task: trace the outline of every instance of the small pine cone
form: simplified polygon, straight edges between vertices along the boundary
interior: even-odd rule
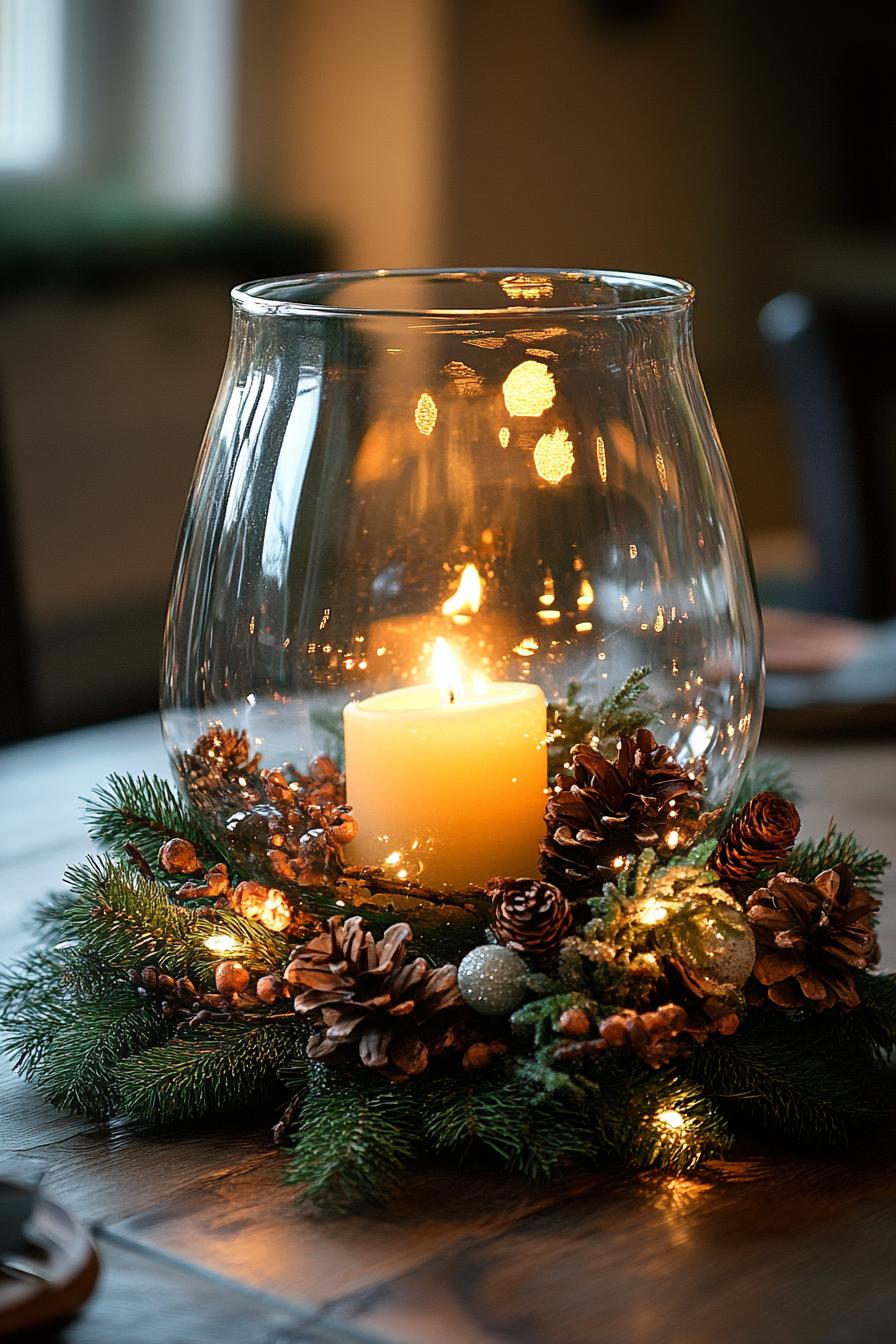
[[[639,1013],[626,1009],[604,1020],[599,1027],[599,1033],[607,1048],[630,1050],[652,1068],[658,1068],[682,1052],[683,1043],[676,1039],[685,1028],[687,1015],[684,1009],[674,1004],[667,1004],[654,1011]]]
[[[386,930],[381,939],[376,941],[362,918],[354,916],[344,921],[339,916],[330,918],[327,931],[294,951],[284,977],[298,992],[294,1000],[294,1011],[308,1016],[319,1030],[310,1037],[307,1050],[310,1059],[339,1061],[351,1057],[397,1081],[422,1073],[465,1008],[457,984],[457,969],[453,964],[431,969],[422,957],[407,963],[406,952],[412,933],[409,924],[397,923]]]
[[[546,961],[556,957],[562,941],[571,931],[573,920],[572,908],[558,888],[550,883],[526,879],[497,878],[487,884],[485,891],[493,909],[492,928],[499,942],[526,957]]]
[[[801,824],[798,809],[788,800],[774,792],[762,792],[750,799],[731,821],[719,841],[709,861],[722,880],[735,884],[748,881],[765,868],[778,866],[792,848]]]
[[[649,730],[640,727],[634,736],[621,735],[616,757],[611,761],[587,742],[576,745],[571,752],[572,774],[559,773],[545,809],[546,834],[541,843],[539,866],[544,877],[558,884],[568,895],[587,896],[618,875],[618,868],[625,857],[649,847],[664,855],[682,844],[682,837],[689,836],[699,814],[703,791],[700,766],[681,767],[668,747],[657,742]]]
[[[820,874],[809,884],[785,873],[778,873],[766,886],[752,893],[747,903],[747,916],[756,936],[757,952],[750,998],[757,1003],[766,1000],[779,1007],[823,1010],[838,1006],[855,1009],[861,1001],[855,986],[855,972],[867,970],[879,957],[874,918],[881,904],[865,890],[855,887],[850,869],[842,864]]]
[[[189,875],[200,871],[202,866],[198,858],[194,845],[186,839],[178,838],[172,838],[164,843],[160,848],[158,858],[161,866],[166,873]]]

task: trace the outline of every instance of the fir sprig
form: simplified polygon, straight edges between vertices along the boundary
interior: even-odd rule
[[[303,1186],[300,1199],[344,1213],[361,1203],[382,1203],[397,1187],[405,1168],[420,1149],[418,1099],[413,1087],[391,1087],[378,1079],[363,1078],[348,1070],[331,1071],[318,1067],[313,1072],[313,1079],[299,1115],[294,1139],[288,1153],[285,1178],[289,1183]]]
[[[304,1046],[300,1025],[290,1020],[259,1024],[234,1023],[193,1028],[164,1043],[124,1059],[114,1072],[114,1091],[123,1113],[133,1119],[156,1125],[202,1118],[211,1114],[226,1113],[280,1093],[279,1074]]]
[[[226,857],[208,836],[197,813],[187,806],[170,784],[158,777],[143,773],[136,776],[113,774],[85,802],[85,813],[91,838],[104,848],[121,856],[128,841],[152,856],[167,839],[178,837],[191,841],[208,866]]]
[[[862,845],[852,833],[843,833],[832,822],[826,834],[820,841],[806,840],[795,846],[786,863],[787,871],[806,882],[811,882],[821,872],[842,863],[852,870],[855,886],[880,896],[883,875],[890,866],[890,860],[882,852]]]

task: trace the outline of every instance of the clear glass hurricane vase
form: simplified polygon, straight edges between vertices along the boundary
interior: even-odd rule
[[[180,781],[199,798],[192,744],[210,732],[243,743],[247,776],[260,765],[285,769],[288,782],[346,770],[348,799],[357,827],[344,859],[435,887],[459,888],[497,874],[535,875],[548,775],[548,740],[570,705],[595,706],[637,667],[646,666],[656,737],[702,774],[707,802],[724,805],[756,743],[763,706],[761,632],[748,554],[730,479],[696,365],[691,339],[691,289],[678,281],[622,273],[482,270],[309,276],[253,283],[234,290],[231,346],[186,510],[167,618],[162,675],[162,724]],[[215,771],[202,768],[202,805],[226,841],[256,798],[215,789]]]

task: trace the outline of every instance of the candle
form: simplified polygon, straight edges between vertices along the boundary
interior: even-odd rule
[[[439,638],[433,651],[433,682],[386,692],[345,706],[344,721],[347,795],[360,829],[346,855],[350,863],[384,867],[395,874],[414,873],[427,885],[457,888],[483,883],[493,876],[533,876],[536,870],[546,793],[546,702],[540,687],[525,683],[480,681],[468,687],[445,640]]]

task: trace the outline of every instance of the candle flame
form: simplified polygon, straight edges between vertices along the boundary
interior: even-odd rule
[[[432,681],[440,690],[446,693],[452,703],[459,697],[463,689],[463,680],[460,665],[448,642],[440,636],[435,640],[431,662]]]
[[[442,614],[451,617],[462,615],[470,616],[478,612],[481,604],[483,588],[482,580],[475,565],[471,563],[464,566],[456,590],[442,605]]]

